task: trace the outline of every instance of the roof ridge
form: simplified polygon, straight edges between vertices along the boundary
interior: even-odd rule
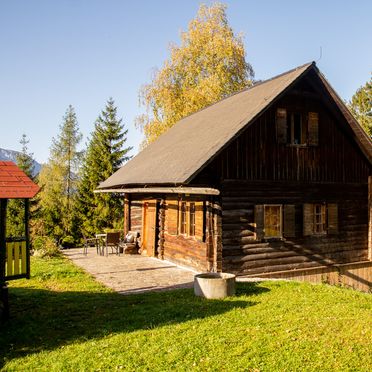
[[[257,87],[274,80],[283,76],[286,75],[303,68],[306,66],[308,67],[313,66],[317,67],[316,66],[316,62],[312,61],[296,67],[265,80],[257,82],[256,84],[252,84],[251,86],[244,88],[225,97],[200,109],[196,111],[185,116],[181,119],[174,124],[176,124],[191,116],[200,112],[225,100],[229,98]]]

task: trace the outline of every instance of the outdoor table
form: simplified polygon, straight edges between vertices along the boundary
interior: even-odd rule
[[[98,253],[101,255],[104,255],[104,253],[106,247],[106,257],[108,254],[108,249],[106,244],[107,234],[105,233],[99,233],[101,234],[96,234],[95,236],[97,240]]]

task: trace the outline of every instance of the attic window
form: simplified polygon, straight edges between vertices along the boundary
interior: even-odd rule
[[[276,127],[277,141],[279,144],[296,145],[302,145],[317,146],[318,142],[319,120],[318,113],[314,112],[293,111],[282,108],[278,108],[276,112]]]
[[[306,141],[306,130],[304,130],[303,126],[303,122],[301,113],[297,112],[290,112],[287,116],[287,127],[288,133],[287,137],[290,141],[288,142],[295,145],[304,144]]]

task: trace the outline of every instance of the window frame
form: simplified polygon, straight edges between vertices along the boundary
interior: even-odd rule
[[[188,219],[189,223],[188,230],[188,235],[191,237],[195,237],[196,229],[196,206],[195,202],[191,201],[189,203],[189,209],[188,207],[189,214]]]
[[[181,200],[179,203],[179,225],[178,229],[179,235],[187,236],[187,202]]]
[[[328,231],[328,223],[327,219],[328,209],[327,204],[323,203],[313,203],[312,206],[313,206],[312,210],[313,216],[313,235],[327,235]],[[317,207],[320,207],[320,213],[316,212]],[[317,217],[319,216],[320,218],[320,222],[317,222]],[[317,226],[321,227],[319,231],[317,231]]]

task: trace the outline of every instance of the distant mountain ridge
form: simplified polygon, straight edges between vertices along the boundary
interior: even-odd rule
[[[15,164],[16,162],[17,153],[18,155],[20,152],[13,150],[9,150],[0,148],[0,161],[13,161]],[[40,171],[42,165],[36,161],[34,159],[33,163],[34,167],[33,172],[33,176],[37,175]]]

